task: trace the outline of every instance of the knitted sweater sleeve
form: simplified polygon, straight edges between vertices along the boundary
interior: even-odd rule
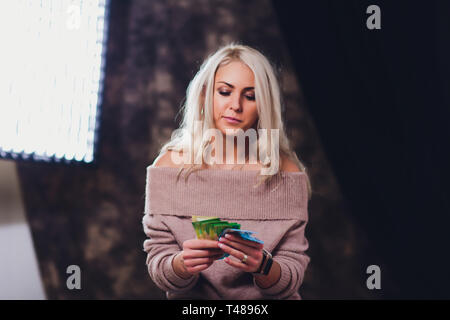
[[[147,254],[146,263],[150,277],[159,288],[167,292],[182,292],[190,290],[194,286],[198,280],[198,274],[188,279],[184,279],[178,276],[173,269],[172,262],[176,254],[180,252],[180,248],[173,235],[170,230],[164,222],[163,216],[146,213],[142,220],[144,231],[148,238],[143,242],[143,249]]]
[[[308,241],[305,237],[305,229],[307,222],[306,220],[298,220],[286,233],[277,246],[272,252],[273,259],[280,265],[281,271],[280,280],[269,288],[262,288],[258,286],[254,278],[254,285],[265,295],[273,299],[283,299],[288,297],[298,291],[303,281],[305,272],[310,260],[309,256],[304,253],[309,247]]]

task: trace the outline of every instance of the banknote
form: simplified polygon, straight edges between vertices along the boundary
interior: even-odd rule
[[[198,239],[218,240],[227,233],[231,233],[239,236],[243,239],[263,244],[263,241],[253,236],[256,232],[245,230],[240,229],[241,225],[237,223],[233,222],[229,222],[216,217],[192,216],[192,224],[194,228],[196,235]],[[220,259],[222,259],[228,256],[226,252]]]

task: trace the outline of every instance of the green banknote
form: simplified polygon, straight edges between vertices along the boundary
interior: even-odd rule
[[[216,217],[212,217],[192,216],[192,224],[194,228],[197,238],[200,239],[218,240],[222,232],[226,229],[240,229],[240,224],[226,221],[220,219]]]

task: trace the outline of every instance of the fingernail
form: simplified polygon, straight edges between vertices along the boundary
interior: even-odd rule
[[[226,239],[224,239],[221,237],[220,236],[219,241],[224,241]]]
[[[230,238],[231,236],[228,234],[225,235],[226,238]]]
[[[223,244],[219,243],[218,247],[219,245],[219,248],[221,248],[223,247]]]

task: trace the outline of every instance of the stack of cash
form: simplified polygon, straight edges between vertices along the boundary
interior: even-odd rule
[[[218,240],[222,234],[224,230],[229,229],[233,229],[240,230],[240,224],[236,223],[229,223],[231,222],[221,220],[220,218],[212,217],[192,216],[192,224],[196,233],[197,238],[200,239]]]
[[[246,230],[240,230],[241,225],[237,223],[230,222],[222,220],[216,217],[192,216],[192,224],[196,233],[197,238],[200,239],[218,240],[227,233],[231,233],[236,234],[243,239],[263,244],[264,242],[252,236],[255,232]]]
[[[200,239],[218,240],[227,233],[231,233],[235,234],[239,236],[243,239],[263,244],[264,242],[252,236],[255,232],[240,229],[240,224],[226,221],[220,219],[216,217],[192,216],[192,224],[194,228],[197,238]],[[222,259],[228,256],[228,253],[224,253],[224,255],[219,259]]]

